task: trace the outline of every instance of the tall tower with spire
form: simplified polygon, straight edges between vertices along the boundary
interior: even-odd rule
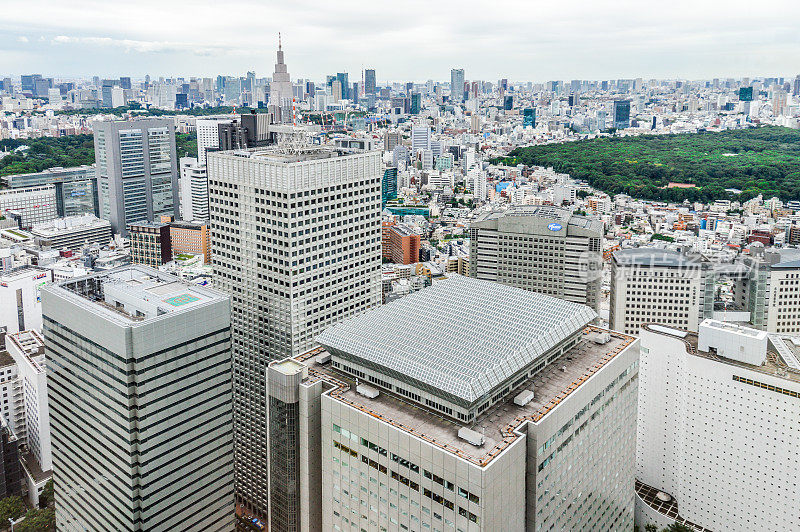
[[[287,122],[291,120],[291,116],[290,112],[292,103],[293,91],[290,75],[287,70],[287,66],[284,62],[284,53],[282,48],[281,36],[279,32],[279,45],[277,53],[277,61],[270,86],[269,104],[273,109],[276,119],[281,122]]]

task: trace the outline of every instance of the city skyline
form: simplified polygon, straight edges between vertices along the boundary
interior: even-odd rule
[[[501,77],[524,81],[577,78],[596,79],[624,77],[691,78],[782,75],[790,73],[800,47],[794,26],[789,21],[800,9],[786,0],[773,0],[755,5],[743,1],[669,4],[662,9],[653,4],[645,8],[632,2],[601,2],[585,6],[539,5],[509,1],[490,13],[451,2],[404,4],[404,12],[426,16],[397,17],[395,5],[372,5],[367,13],[360,4],[337,3],[336,9],[310,2],[264,7],[241,2],[228,4],[222,12],[218,4],[173,2],[166,5],[149,0],[137,2],[137,11],[81,0],[65,5],[46,0],[27,2],[11,0],[0,23],[0,70],[7,75],[37,71],[58,77],[103,76],[211,76],[219,73],[238,75],[252,69],[264,77],[271,72],[278,31],[282,33],[287,64],[296,78],[320,79],[332,71],[358,72],[367,68],[376,68],[378,82],[411,80],[446,79],[451,68],[465,68],[465,79],[494,79]]]

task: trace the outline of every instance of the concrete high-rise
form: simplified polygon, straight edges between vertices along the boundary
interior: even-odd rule
[[[228,296],[181,280],[145,266],[127,266],[49,285],[42,290],[56,509],[57,530],[70,531],[99,530],[144,530],[231,531],[234,525],[230,337],[230,305]]]
[[[366,95],[375,94],[376,88],[376,74],[374,69],[366,69],[364,76],[364,86]]]
[[[693,256],[675,251],[646,248],[619,250],[612,255],[609,328],[628,334],[636,335],[644,324],[656,323],[696,332],[702,319],[713,314],[714,296],[714,277],[709,263],[699,256]]]
[[[464,69],[451,69],[451,80],[450,87],[451,93],[450,100],[454,103],[459,103],[463,102],[464,92],[464,81],[465,83]]]
[[[128,223],[159,220],[161,215],[179,217],[178,160],[176,156],[174,123],[172,119],[140,118],[126,121],[118,120],[95,122],[94,127],[94,137],[96,164],[96,173],[99,191],[100,217],[110,221],[114,232],[126,235]]]
[[[455,276],[327,329],[316,339],[324,347],[269,365],[268,392],[271,419],[281,420],[269,432],[270,465],[271,495],[282,511],[272,513],[271,530],[359,530],[372,532],[402,530],[522,531],[555,530],[632,530],[634,517],[634,469],[638,375],[638,339],[587,325],[597,316],[589,307],[503,285]]]
[[[274,359],[295,356],[313,348],[315,336],[330,325],[380,303],[381,294],[380,273],[381,256],[380,227],[382,162],[380,151],[363,152],[306,145],[291,145],[289,140],[286,145],[236,152],[211,152],[208,156],[211,240],[215,286],[231,294],[234,374],[234,414],[237,500],[247,511],[266,519],[268,511],[267,467],[267,408],[264,395],[267,363]]]
[[[470,227],[470,277],[494,281],[587,305],[597,310],[601,283],[603,230],[602,222],[582,216],[572,215],[569,210],[553,207],[515,206],[505,211],[494,211],[481,215]]]
[[[699,530],[746,532],[757,530],[797,530],[800,523],[797,512],[797,473],[799,466],[797,444],[800,436],[800,353],[797,335],[780,335],[708,319],[700,324],[698,334],[651,324],[640,331],[641,351],[636,470],[636,523],[642,528],[650,523],[660,528],[677,521]]]
[[[277,122],[292,122],[291,110],[293,95],[293,91],[291,79],[284,61],[284,55],[279,33],[279,47],[277,53],[277,60],[270,85],[269,105]]]

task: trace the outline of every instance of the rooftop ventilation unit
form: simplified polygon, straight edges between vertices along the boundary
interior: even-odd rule
[[[461,427],[458,432],[458,437],[466,441],[472,445],[478,447],[482,446],[486,440],[483,435],[466,427]]]
[[[371,386],[364,384],[358,384],[356,388],[357,393],[370,399],[374,399],[379,396],[379,391],[375,388]]]
[[[531,390],[523,390],[515,396],[513,402],[518,406],[524,406],[528,404],[534,397],[534,392]]]

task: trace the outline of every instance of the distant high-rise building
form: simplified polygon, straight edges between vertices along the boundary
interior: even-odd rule
[[[464,69],[451,69],[451,81],[450,85],[451,93],[451,102],[455,103],[459,103],[463,102],[464,86],[465,78]]]
[[[197,159],[183,156],[180,160],[180,218],[187,221],[198,220],[208,220],[209,213],[208,194],[208,184],[207,171],[205,167],[199,165]]]
[[[513,96],[509,95],[505,96],[504,97],[504,110],[512,110],[513,108]]]
[[[265,519],[268,513],[267,462],[267,406],[264,395],[267,362],[274,359],[297,355],[313,348],[315,335],[328,326],[380,303],[381,295],[380,277],[381,251],[380,241],[381,181],[383,170],[380,151],[363,152],[317,147],[287,154],[284,148],[257,148],[244,153],[210,152],[208,157],[211,239],[215,287],[232,294],[233,363],[236,376],[234,387],[234,416],[237,501],[253,514]],[[274,515],[287,509],[275,507]]]
[[[784,115],[787,111],[788,97],[787,93],[784,89],[780,88],[773,91],[772,105],[773,111],[773,115],[778,116]]]
[[[536,128],[536,108],[525,108],[523,111],[523,127],[527,127]]]
[[[421,93],[412,93],[411,96],[411,100],[410,113],[415,115],[420,113],[421,109]]]
[[[288,123],[292,121],[291,110],[293,95],[293,89],[291,79],[284,61],[284,55],[279,33],[279,47],[277,53],[277,61],[270,86],[269,101],[270,108],[275,116],[276,122]]]
[[[376,90],[376,75],[374,69],[366,69],[364,76],[365,90],[365,94],[375,94]]]
[[[331,85],[331,91],[332,99],[336,102],[341,101],[344,97],[342,84],[338,79],[334,79]]]
[[[792,95],[795,96],[800,96],[800,75],[799,75],[793,80],[792,91]]]
[[[624,129],[630,127],[630,100],[615,100],[613,106],[614,127],[617,129]]]
[[[345,72],[337,73],[336,78],[341,84],[341,99],[351,99],[349,79],[349,74]]]
[[[97,177],[100,200],[100,217],[111,221],[113,232],[127,235],[127,225],[131,223],[158,220],[163,215],[179,217],[178,161],[176,156],[174,122],[170,119],[152,118],[141,118],[127,121],[117,120],[96,122],[93,126]]]
[[[349,529],[355,519],[358,530],[456,530],[480,532],[535,530],[633,530],[634,513],[634,467],[638,378],[638,339],[587,325],[597,316],[588,307],[494,283],[456,275],[325,330],[316,340],[324,349],[274,362],[268,367],[267,392],[271,423],[269,433],[271,497],[291,512],[272,513],[271,530],[301,530],[311,532]]]
[[[431,149],[432,140],[431,129],[426,120],[423,122],[412,126],[411,138],[412,142],[412,152],[416,152],[418,150],[427,150]]]
[[[661,527],[679,521],[692,529],[749,532],[753,530],[790,530],[798,528],[796,481],[797,461],[796,442],[800,440],[800,388],[798,348],[794,335],[780,335],[713,320],[706,320],[700,324],[698,334],[665,327],[647,326],[641,331],[640,391],[638,405],[636,473],[636,524],[642,529],[651,524]]]
[[[124,89],[128,90],[132,89],[132,85],[131,78],[129,77],[120,77],[120,80],[119,78],[121,88]]]
[[[113,95],[113,89],[120,86],[120,81],[117,79],[104,79],[102,83],[101,92],[102,106],[106,108],[114,108]]]
[[[745,102],[749,102],[753,100],[753,89],[752,85],[747,87],[741,87],[739,90],[739,100]]]
[[[598,308],[601,284],[603,229],[603,222],[572,214],[569,210],[553,207],[516,206],[505,212],[490,212],[482,215],[470,225],[470,277],[498,282]]]
[[[49,285],[42,290],[55,493],[57,529],[67,531],[102,530],[233,530],[234,514],[231,405],[230,308],[229,297],[144,266],[127,266],[110,271]]]
[[[382,195],[381,193],[382,201],[382,206],[385,206],[387,202],[397,198],[398,182],[397,183],[398,175],[398,171],[397,167],[390,167],[385,169],[383,175],[381,183]]]

